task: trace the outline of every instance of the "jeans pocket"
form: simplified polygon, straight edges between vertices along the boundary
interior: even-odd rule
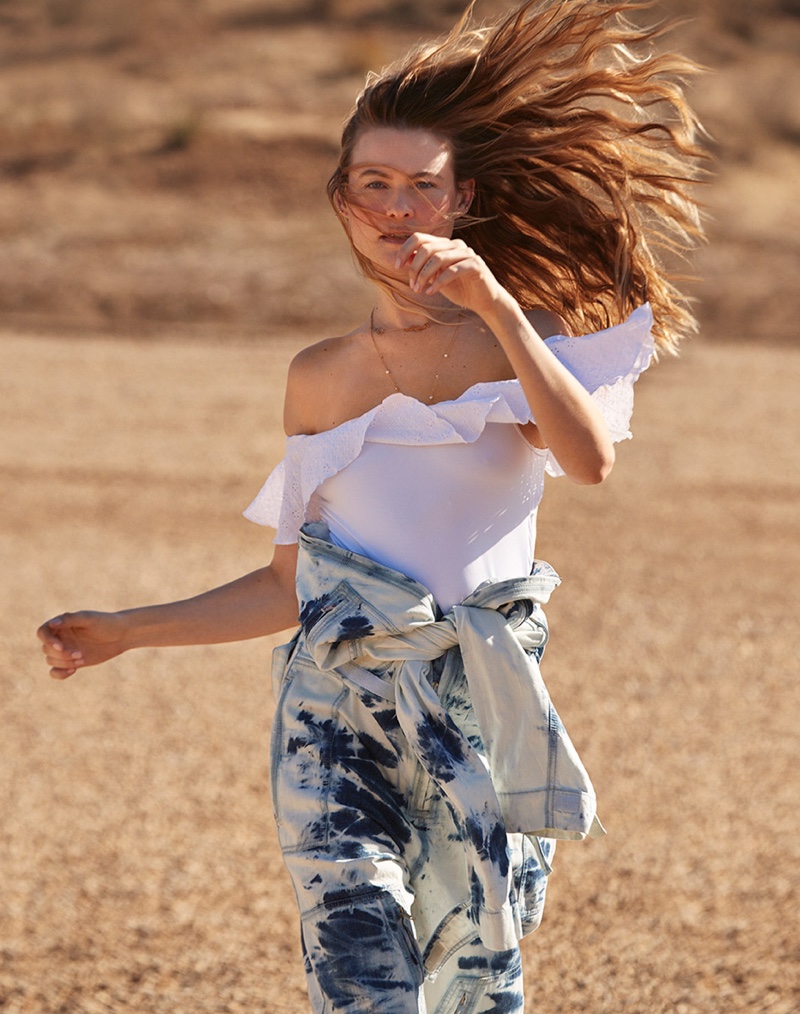
[[[507,1014],[523,1014],[523,995],[521,985],[522,971],[519,953],[502,952],[502,961],[508,954],[510,959],[504,969],[497,972],[477,975],[459,975],[454,977],[447,990],[431,1014],[473,1014],[478,1008],[487,1009],[482,1002],[491,995],[492,1010],[507,1012]]]
[[[422,962],[410,918],[392,897],[374,890],[331,905],[320,906],[304,916],[302,926],[303,944],[308,960],[308,970],[314,982],[314,992],[324,998],[324,1010],[372,1013],[379,1011],[407,1011],[420,1006],[423,978]]]
[[[349,692],[333,674],[323,673],[301,654],[293,660],[284,679],[274,720],[271,744],[271,769],[270,776],[274,814],[282,850],[286,852],[311,848],[326,844],[329,836],[328,801],[331,779],[331,755],[338,728],[340,705]]]

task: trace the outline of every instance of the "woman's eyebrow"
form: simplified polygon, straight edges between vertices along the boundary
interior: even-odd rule
[[[361,176],[376,176],[385,177],[389,175],[389,171],[385,169],[360,166],[356,166],[351,170]]]
[[[401,170],[388,167],[357,166],[353,166],[350,171],[360,176],[364,177],[371,176],[385,178],[389,176],[392,172],[396,172],[402,175],[406,175],[408,179],[420,179],[424,178],[438,181],[442,181],[443,177],[436,172],[423,170],[412,174],[405,174]]]

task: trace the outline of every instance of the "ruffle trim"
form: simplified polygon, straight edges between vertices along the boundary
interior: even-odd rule
[[[556,356],[589,392],[607,424],[612,441],[618,442],[631,438],[630,423],[633,411],[633,384],[650,364],[655,349],[652,335],[653,317],[650,304],[646,303],[639,307],[621,324],[583,336],[554,336],[545,342]],[[549,452],[545,471],[552,476],[560,476],[564,474],[553,454]]]
[[[357,458],[365,442],[425,445],[475,442],[488,423],[525,424],[534,420],[518,379],[475,384],[455,400],[428,405],[397,392],[366,413],[323,433],[287,437],[285,458],[277,465],[243,515],[251,521],[278,529],[277,542],[295,541],[297,532],[305,520],[306,507],[319,486]],[[628,439],[633,405],[633,383],[649,364],[653,352],[652,313],[648,304],[642,305],[622,324],[581,337],[553,336],[545,341],[549,348],[590,393],[607,422],[613,441]],[[550,452],[537,452],[550,475],[564,474]]]

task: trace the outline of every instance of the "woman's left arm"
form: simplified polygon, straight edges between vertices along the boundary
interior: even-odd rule
[[[540,439],[533,442],[549,448],[568,477],[577,483],[594,484],[601,482],[610,472],[615,460],[614,447],[604,419],[585,388],[555,357],[511,295],[501,288],[502,296],[481,317],[501,344],[512,367],[522,386],[536,421],[536,427]]]
[[[577,483],[592,484],[602,482],[613,466],[615,457],[613,445],[605,421],[586,390],[555,357],[528,319],[515,298],[501,286],[484,261],[462,241],[416,233],[408,239],[398,256],[398,268],[404,261],[409,267],[409,283],[412,291],[429,295],[440,292],[454,303],[478,314],[500,343],[523,389],[536,421],[540,444],[551,450],[565,474]]]

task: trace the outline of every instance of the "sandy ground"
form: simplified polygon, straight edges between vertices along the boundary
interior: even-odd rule
[[[180,597],[244,573],[270,557],[270,535],[238,515],[280,455],[280,400],[286,364],[299,343],[353,324],[368,304],[322,194],[340,123],[365,73],[450,22],[458,3],[430,0],[4,0],[0,14],[0,540],[3,573],[0,718],[0,1009],[5,1013],[303,1014],[306,1009],[294,907],[272,829],[268,789],[269,643],[137,653],[61,685],[48,680],[32,635],[40,620],[70,606],[111,608]],[[800,352],[797,347],[800,176],[800,6],[791,0],[663,0],[658,11],[693,15],[680,44],[712,68],[692,92],[710,132],[715,176],[706,193],[711,244],[696,257],[701,332],[678,361],[663,362],[638,384],[634,442],[622,446],[614,475],[598,489],[551,482],[542,510],[540,552],[565,578],[549,609],[553,632],[544,675],[598,786],[607,839],[560,848],[543,926],[524,948],[530,1012],[796,1012],[800,1007],[798,692],[800,572]],[[503,0],[483,0],[482,13],[504,7]]]
[[[115,607],[182,596],[242,573],[270,555],[270,534],[237,516],[281,452],[276,433],[282,378],[293,342],[269,345],[31,339],[2,336],[2,611],[2,877],[0,1009],[10,1012],[302,1012],[305,1008],[293,904],[272,830],[267,778],[267,735],[272,708],[266,643],[134,653],[63,684],[48,680],[31,638],[41,617],[70,606]],[[542,511],[540,552],[565,578],[549,609],[554,630],[545,672],[551,691],[597,782],[607,839],[561,846],[544,923],[524,949],[531,1012],[794,1011],[800,1006],[797,921],[798,817],[797,733],[800,554],[798,352],[697,342],[680,361],[665,362],[639,382],[634,441],[622,446],[614,474],[604,486],[587,489],[552,480]]]

